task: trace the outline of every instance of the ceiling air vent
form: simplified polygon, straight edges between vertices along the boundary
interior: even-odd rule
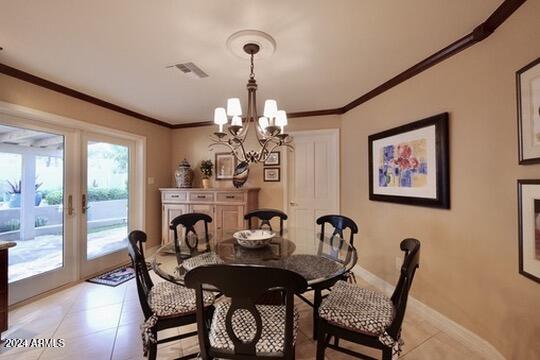
[[[192,62],[188,62],[188,63],[177,64],[169,66],[166,67],[168,68],[175,67],[182,71],[184,73],[193,78],[198,78],[196,79],[204,78],[208,77],[208,74],[203,71],[203,70],[193,63]]]

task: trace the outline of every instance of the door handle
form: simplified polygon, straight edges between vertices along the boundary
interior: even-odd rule
[[[89,206],[87,206],[87,196],[88,195],[84,194],[82,196],[82,202],[81,200],[82,206],[82,214],[86,214],[87,210],[91,207]]]
[[[296,202],[292,201],[290,203],[291,206],[297,206],[298,204]]]
[[[67,211],[70,216],[74,214],[73,201],[73,197],[70,193],[70,195],[68,195],[68,202]]]

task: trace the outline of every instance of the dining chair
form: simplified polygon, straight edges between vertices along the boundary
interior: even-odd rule
[[[170,222],[170,228],[174,234],[174,246],[176,255],[179,261],[181,261],[183,256],[182,247],[187,248],[190,253],[196,252],[199,248],[201,239],[202,240],[206,250],[209,250],[210,235],[208,229],[208,224],[213,221],[211,216],[203,213],[186,213],[188,214],[183,214],[176,217]],[[195,227],[199,222],[203,222],[204,233],[204,237],[200,239]],[[180,242],[180,238],[178,231],[178,226],[182,226],[184,230],[183,235],[183,243]],[[186,257],[191,257],[191,253],[190,255],[186,255]]]
[[[333,291],[323,300],[319,310],[319,317],[317,351],[317,360],[323,360],[326,347],[348,354],[365,359],[374,359],[371,357],[339,346],[339,340],[341,339],[381,350],[383,360],[397,359],[401,351],[401,329],[407,303],[408,296],[416,270],[419,266],[420,242],[415,239],[409,238],[401,241],[400,248],[405,254],[398,282],[390,299],[380,292],[357,286],[341,280],[333,287]],[[335,340],[334,344],[329,343],[333,336]]]
[[[294,303],[294,293],[304,291],[307,287],[307,282],[302,276],[289,270],[251,265],[225,265],[221,264],[197,267],[186,274],[185,278],[186,286],[195,289],[197,298],[197,321],[201,359],[205,360],[214,358],[227,359],[295,359],[295,345],[299,316]],[[231,300],[224,300],[216,306],[210,326],[205,322],[203,285],[215,287]],[[259,305],[255,302],[270,289],[278,288],[285,293],[285,305]]]
[[[346,216],[333,214],[329,215],[324,215],[316,219],[316,224],[320,226],[320,230],[319,255],[339,261],[340,252],[346,247],[354,249],[354,235],[358,233],[358,227],[354,220]],[[318,309],[324,297],[322,291],[330,288],[339,280],[352,280],[355,282],[354,274],[348,272],[337,279],[333,279],[322,283],[317,286],[312,288],[314,292],[313,301],[309,301],[303,294],[297,294],[298,297],[309,305],[313,307],[313,338],[317,339],[318,329]],[[349,233],[349,241],[350,246],[345,244],[345,233]],[[322,248],[325,244],[331,253],[324,253]],[[329,228],[332,231],[330,237],[325,233]],[[351,256],[350,251],[346,256]]]
[[[135,273],[135,278],[139,300],[145,320],[141,327],[143,342],[144,356],[148,356],[149,360],[156,359],[158,344],[174,341],[197,335],[197,332],[190,332],[158,340],[157,335],[159,331],[196,323],[196,299],[195,292],[191,289],[166,281],[154,284],[151,278],[143,256],[137,244],[146,243],[147,235],[142,231],[131,231],[128,237],[128,250]],[[203,292],[201,299],[204,310],[202,316],[210,317],[213,309],[214,295],[209,292]],[[195,358],[198,354],[189,354],[180,359],[188,359]]]
[[[280,236],[283,236],[284,220],[288,219],[287,214],[280,210],[276,209],[268,209],[263,208],[259,209],[256,209],[249,212],[244,215],[244,220],[248,220],[248,228],[252,230],[252,218],[260,219],[259,229],[267,228],[272,232],[272,227],[270,221],[274,218],[278,217],[280,222]]]

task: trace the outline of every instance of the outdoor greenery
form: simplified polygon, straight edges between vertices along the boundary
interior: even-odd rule
[[[127,189],[117,188],[90,188],[88,191],[88,202],[99,201],[126,199],[128,198],[128,193]],[[57,190],[49,190],[43,191],[43,196],[46,201],[48,205],[58,205],[62,204],[63,191],[59,189]]]
[[[0,233],[20,230],[20,220],[18,219],[12,219],[2,224],[0,224]],[[39,227],[46,226],[48,222],[48,219],[43,217],[38,216],[35,220],[35,224],[34,224],[36,228]]]

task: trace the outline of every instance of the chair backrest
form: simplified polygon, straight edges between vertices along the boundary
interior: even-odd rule
[[[209,356],[216,357],[226,357],[225,353],[221,355],[216,351],[210,348],[204,314],[202,286],[206,284],[215,287],[226,296],[231,298],[231,305],[226,316],[226,331],[234,345],[234,354],[255,357],[255,347],[261,336],[262,328],[262,321],[261,316],[255,305],[256,300],[270,289],[283,291],[285,296],[285,357],[294,354],[293,341],[294,311],[294,293],[306,291],[307,281],[299,274],[288,270],[258,266],[238,265],[228,265],[218,264],[198,267],[188,272],[185,277],[186,286],[196,290],[197,314],[198,331],[200,348],[202,357],[206,360]],[[256,330],[255,335],[250,342],[242,342],[233,331],[232,324],[233,314],[239,310],[246,310],[255,318]]]
[[[325,235],[325,225],[330,224],[334,230],[331,236],[333,237],[339,235],[343,239],[345,239],[344,235],[344,231],[349,228],[350,234],[349,243],[354,247],[354,235],[358,233],[358,227],[356,223],[351,219],[345,216],[341,215],[325,215],[320,217],[316,220],[316,224],[321,225],[320,237],[321,235],[321,241]]]
[[[402,241],[400,245],[401,250],[404,251],[404,260],[401,269],[400,277],[391,298],[392,301],[396,310],[394,319],[387,331],[392,337],[397,338],[400,331],[406,308],[409,293],[416,270],[419,266],[420,249],[421,245],[417,239],[409,238]]]
[[[288,218],[287,214],[280,210],[276,209],[266,209],[260,208],[262,209],[256,209],[249,212],[244,215],[244,220],[247,220],[249,229],[252,229],[252,218],[256,218],[260,220],[259,229],[268,228],[272,231],[272,227],[270,222],[272,218],[278,217],[280,222],[280,236],[284,235],[283,234],[284,220],[287,220]]]
[[[135,230],[130,233],[128,237],[128,250],[132,263],[132,265],[135,271],[135,278],[139,299],[145,318],[152,316],[152,311],[148,303],[148,295],[154,284],[151,280],[145,260],[140,248],[146,242],[147,236],[143,231]]]
[[[181,250],[180,237],[178,233],[178,226],[180,225],[184,227],[185,231],[184,236],[185,244],[191,252],[195,251],[198,247],[199,243],[199,235],[194,227],[198,222],[202,221],[204,225],[204,238],[205,242],[209,247],[209,239],[208,224],[214,220],[209,215],[202,213],[188,213],[177,216],[170,222],[170,229],[173,230],[174,236],[174,245],[177,256],[180,256]]]

